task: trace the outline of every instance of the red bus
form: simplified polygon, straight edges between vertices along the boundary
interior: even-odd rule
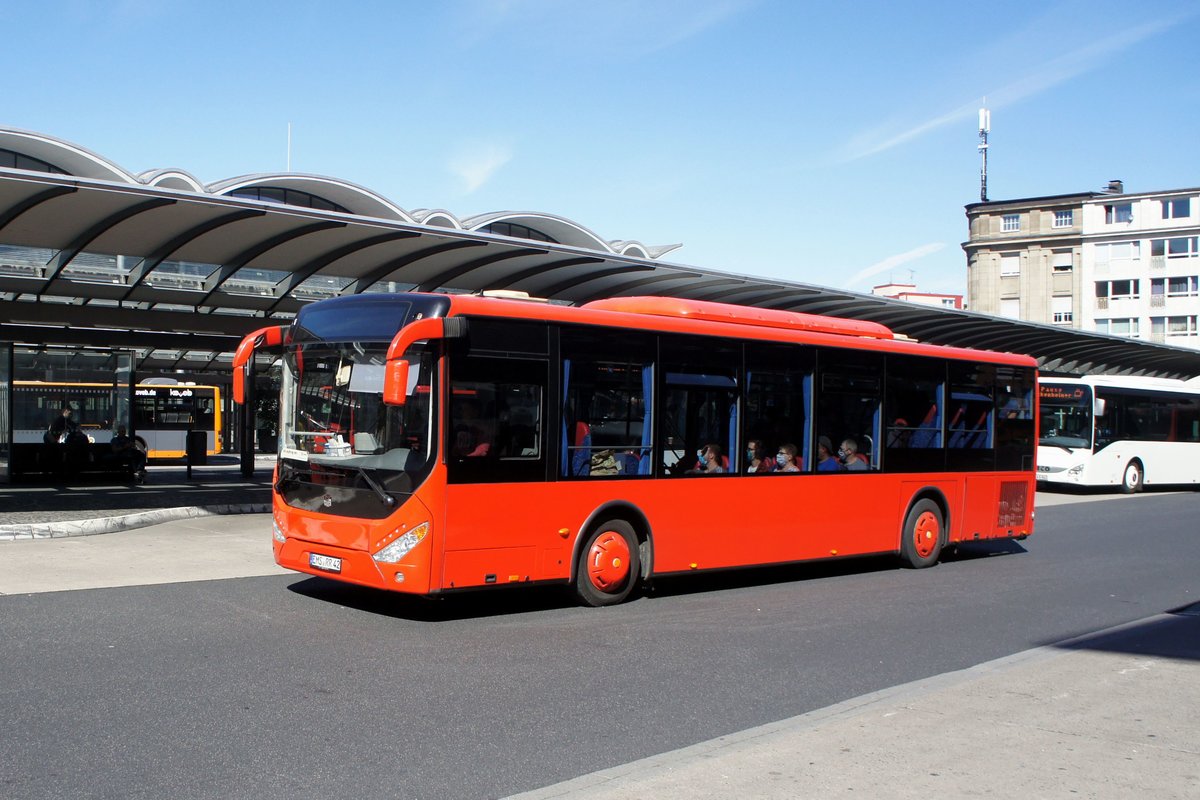
[[[263,329],[245,338],[235,358],[235,398],[241,403],[246,363],[258,347],[282,346],[284,359],[273,519],[275,560],[286,568],[367,586],[426,595],[498,585],[553,582],[570,584],[586,605],[620,603],[645,580],[671,574],[894,552],[910,567],[932,566],[944,548],[968,540],[1029,536],[1034,528],[1036,362],[1025,356],[933,346],[899,338],[877,323],[668,298],[614,298],[571,307],[527,300],[411,293],[346,296],[305,306],[290,326]]]

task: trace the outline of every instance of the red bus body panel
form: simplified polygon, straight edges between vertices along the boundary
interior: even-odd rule
[[[289,507],[275,494],[275,522],[287,535],[287,542],[274,541],[275,560],[286,568],[372,587],[421,594],[483,586],[569,580],[588,521],[608,506],[619,504],[643,520],[652,545],[651,575],[898,552],[904,519],[917,493],[932,494],[943,508],[949,543],[999,537],[1022,537],[1032,534],[1035,472],[854,473],[577,480],[511,484],[447,484],[445,463],[439,463],[413,496],[385,520],[343,518]],[[580,308],[463,295],[452,297],[451,314],[533,319],[631,329],[818,345],[1036,368],[1036,362],[1027,356],[934,346],[894,338],[882,325],[844,320],[819,323],[822,318],[750,309],[740,323],[717,304],[637,304],[637,298],[603,301]],[[370,556],[404,531],[429,522],[429,534],[397,564],[377,564]],[[342,558],[342,570],[335,574],[309,566],[312,553]],[[811,322],[791,323],[791,317],[809,317]],[[446,428],[442,404],[439,431]]]

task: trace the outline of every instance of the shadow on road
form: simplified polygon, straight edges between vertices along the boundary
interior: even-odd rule
[[[463,591],[426,598],[358,586],[318,577],[311,577],[289,585],[290,591],[312,599],[369,613],[415,621],[434,622],[492,617],[568,608],[579,606],[570,587],[565,585],[522,585]],[[682,596],[897,570],[901,568],[895,556],[875,556],[748,568],[727,569],[655,577],[649,586],[643,587],[638,600]],[[1025,547],[1012,540],[967,543],[945,553],[942,559],[948,563],[1026,553]]]
[[[1027,550],[1020,541],[1009,539],[985,540],[966,542],[959,544],[943,554],[941,560],[946,563],[963,562],[1008,555],[1027,554]]]
[[[531,586],[503,587],[443,595],[428,598],[351,585],[313,576],[287,587],[295,593],[328,603],[378,615],[421,622],[439,622],[463,619],[475,619],[567,608],[577,605],[566,586]]]
[[[1089,650],[1186,660],[1200,661],[1200,604],[1194,604],[1186,607],[1170,611],[1165,615],[1124,626],[1116,630],[1078,637],[1063,643],[1046,643],[1067,650]]]

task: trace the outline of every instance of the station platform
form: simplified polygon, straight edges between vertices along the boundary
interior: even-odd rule
[[[270,511],[273,454],[258,458],[252,477],[244,478],[236,455],[209,456],[208,465],[192,467],[189,479],[187,465],[183,461],[150,462],[144,483],[116,479],[113,475],[83,474],[68,479],[33,476],[0,486],[0,540],[67,537],[127,530],[192,517],[219,514],[261,513]]]

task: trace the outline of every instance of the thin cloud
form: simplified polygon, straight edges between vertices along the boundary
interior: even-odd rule
[[[462,181],[464,193],[470,194],[476,191],[491,179],[499,169],[513,159],[512,148],[494,143],[475,145],[462,150],[451,158],[448,166],[451,172]]]
[[[1042,93],[1071,79],[1099,67],[1115,55],[1177,24],[1183,17],[1153,21],[1107,37],[1041,64],[1019,79],[999,88],[986,92],[989,109],[1001,108]],[[892,126],[865,131],[856,135],[834,154],[834,163],[846,163],[862,159],[899,146],[940,128],[969,119],[977,113],[978,101],[973,100],[924,121],[898,131]]]
[[[887,272],[901,265],[920,259],[944,249],[946,245],[941,242],[933,242],[912,249],[903,253],[890,256],[857,272],[844,282],[842,288],[849,289],[871,277]]]

